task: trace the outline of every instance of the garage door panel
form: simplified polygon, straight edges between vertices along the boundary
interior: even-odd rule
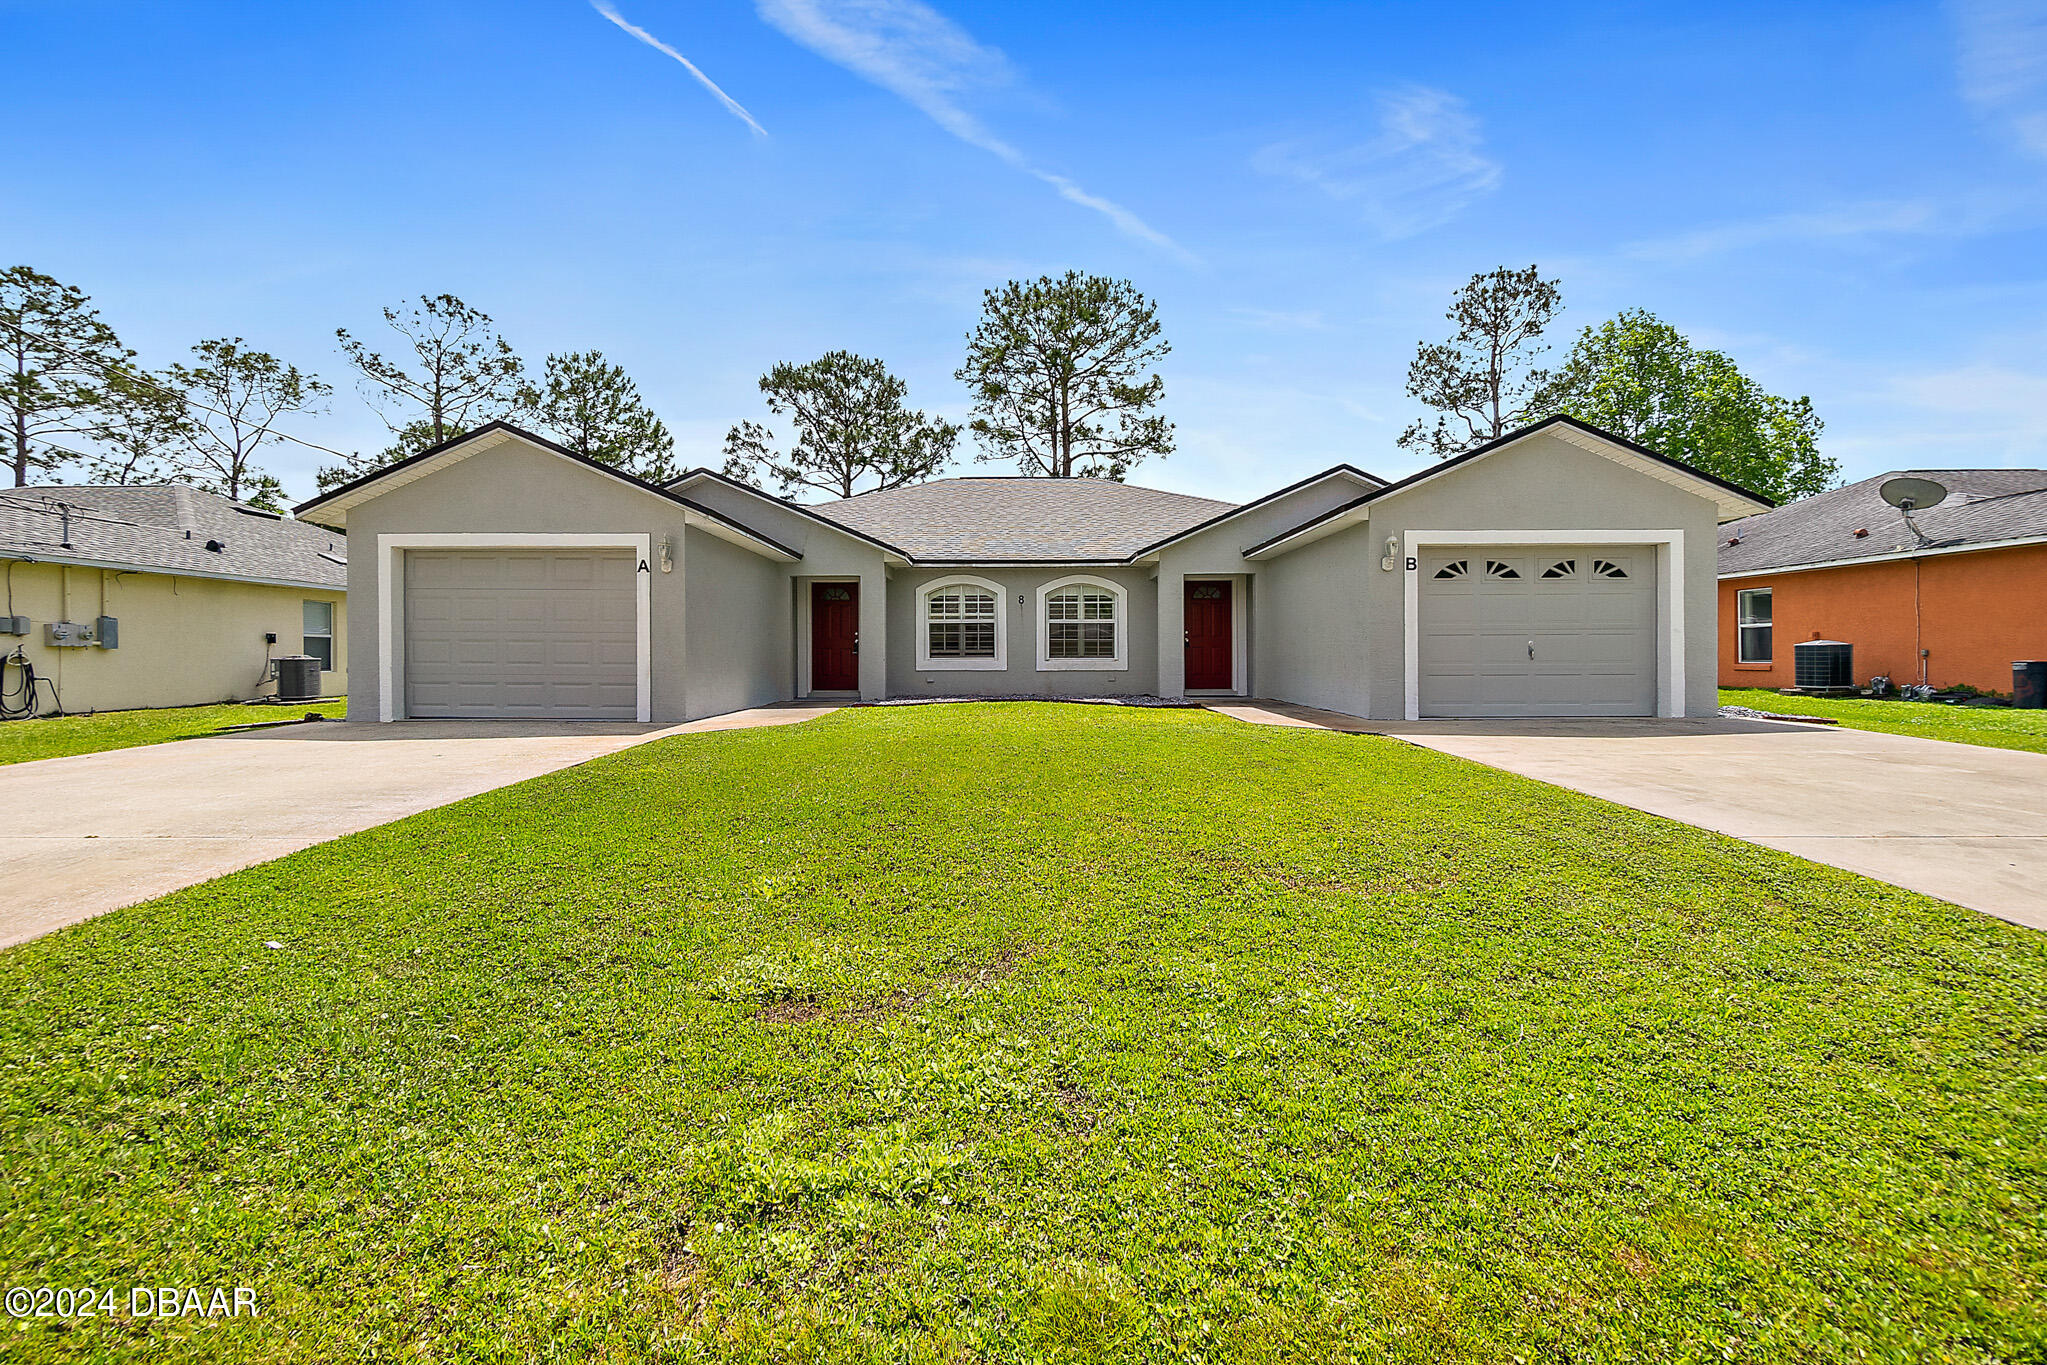
[[[633,719],[638,707],[638,614],[634,557],[626,552],[486,551],[411,551],[406,559],[406,708],[412,716]]]
[[[1654,552],[1640,547],[1560,547],[1533,551],[1512,549],[1435,551],[1423,555],[1420,563],[1418,684],[1421,714],[1441,716],[1643,715],[1655,713],[1656,671]]]

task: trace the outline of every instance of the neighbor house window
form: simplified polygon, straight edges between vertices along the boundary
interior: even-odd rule
[[[1001,603],[1002,589],[996,584],[979,578],[935,581],[919,590],[920,633],[917,666],[924,670],[997,670],[1006,666],[1006,632]]]
[[[1759,588],[1738,591],[1738,661],[1742,663],[1769,663],[1773,661],[1773,626],[1772,588]]]
[[[306,600],[302,603],[303,621],[303,653],[319,659],[322,671],[334,671],[333,606],[332,602]]]
[[[1127,596],[1123,588],[1108,581],[1089,578],[1070,578],[1049,583],[1039,590],[1040,669],[1073,669],[1121,670],[1125,668]]]

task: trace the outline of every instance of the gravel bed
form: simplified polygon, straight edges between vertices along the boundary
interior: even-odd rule
[[[1797,722],[1827,725],[1835,725],[1839,722],[1829,717],[1771,712],[1734,705],[1724,705],[1718,708],[1718,715],[1723,718],[1739,718]]]

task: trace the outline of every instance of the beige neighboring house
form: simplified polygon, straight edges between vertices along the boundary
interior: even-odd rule
[[[272,659],[304,653],[323,659],[322,695],[345,693],[347,542],[343,534],[180,485],[118,487],[31,487],[0,491],[0,656],[7,658],[0,679],[9,708],[20,708],[24,661],[38,678],[36,714],[192,705],[276,695]]]

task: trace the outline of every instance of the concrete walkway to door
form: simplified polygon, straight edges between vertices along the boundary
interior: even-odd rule
[[[110,909],[150,898],[324,841],[667,736],[806,721],[836,707],[785,703],[672,726],[573,721],[404,721],[387,724],[306,724],[0,766],[0,888],[0,947],[10,946]]]
[[[1841,868],[2035,928],[2047,929],[2047,755],[1795,722],[1707,719],[1370,721],[1281,702],[1218,704],[1211,709],[1248,721],[1386,735]]]

